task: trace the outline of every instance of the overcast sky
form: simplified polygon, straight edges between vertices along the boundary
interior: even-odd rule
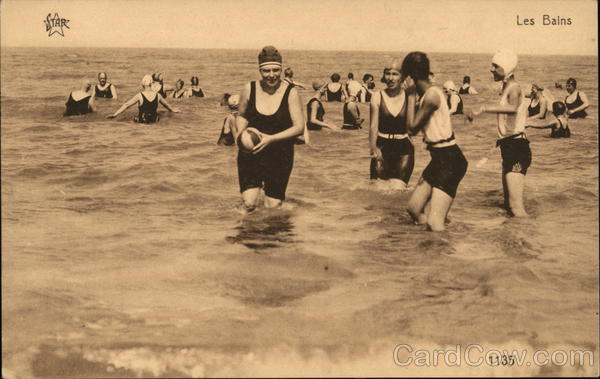
[[[595,0],[411,0],[212,0],[130,1],[86,0],[1,0],[1,46],[53,46],[217,48],[242,48],[255,49],[271,43],[281,49],[405,51],[418,49],[429,52],[452,52],[491,53],[501,47],[510,48],[520,54],[574,54],[597,55],[597,4]],[[69,29],[64,28],[64,38],[57,34],[48,37],[43,21],[49,13],[68,19]],[[571,25],[543,25],[543,14],[571,20]],[[535,18],[535,25],[517,25],[517,16],[522,24],[525,18]]]

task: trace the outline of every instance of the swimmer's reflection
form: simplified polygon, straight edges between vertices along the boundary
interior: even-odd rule
[[[295,235],[293,232],[293,224],[291,221],[291,214],[286,213],[284,214],[272,214],[267,216],[253,217],[253,215],[247,216],[242,222],[242,224],[236,227],[237,232],[237,236],[230,236],[225,239],[231,243],[239,243],[253,250],[257,253],[261,253],[267,249],[279,247],[283,244],[292,243]]]

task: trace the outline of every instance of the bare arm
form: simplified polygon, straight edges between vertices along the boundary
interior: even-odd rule
[[[112,99],[115,100],[119,97],[117,97],[117,92],[116,87],[113,83],[112,85],[111,83],[110,88],[112,96]]]
[[[547,102],[544,98],[540,99],[540,112],[530,117],[528,117],[527,121],[528,123],[539,119],[543,119],[545,116],[547,108]]]
[[[95,98],[95,88],[92,88],[90,91],[90,98],[88,102],[88,107],[89,107],[91,111],[96,111],[94,104]]]
[[[234,137],[235,141],[239,144],[238,139],[242,132],[246,129],[248,125],[248,121],[246,115],[250,93],[250,83],[247,83],[242,90],[240,97],[239,106],[238,110],[239,112],[236,118],[236,125],[234,133]]]
[[[457,95],[452,95],[450,99],[451,106],[450,110],[449,110],[451,114],[457,111],[458,107],[458,105],[460,102],[460,101]]]
[[[488,105],[481,106],[479,109],[472,110],[467,113],[467,118],[471,121],[477,116],[483,113],[508,114],[515,114],[519,107],[521,100],[521,90],[519,85],[513,85],[509,90],[507,97],[507,104],[503,105],[498,104]]]
[[[527,124],[526,128],[544,129],[551,128],[555,128],[559,126],[559,121],[555,118],[552,120],[542,120],[538,119],[536,120],[532,119],[527,121],[528,124]]]
[[[156,96],[157,94],[160,104],[161,104],[167,109],[171,112],[177,113],[180,111],[176,109],[171,107],[167,102],[165,98],[164,98],[159,94],[157,92]]]
[[[473,87],[470,86],[468,92],[470,94],[478,94],[478,90],[477,92]]]
[[[568,115],[584,110],[589,107],[589,101],[586,94],[581,91],[579,91],[579,96],[582,102],[582,105],[578,107],[567,111],[567,113]]]
[[[369,108],[370,112],[369,144],[370,151],[370,155],[382,161],[382,153],[380,149],[376,146],[376,142],[378,134],[379,116],[379,110],[381,99],[381,95],[379,92],[372,95]]]
[[[142,94],[138,93],[120,107],[114,114],[107,116],[107,118],[113,118],[117,116],[131,106],[137,103],[141,103],[142,102],[141,95]]]
[[[318,106],[317,102],[312,102],[311,105],[311,117],[310,122],[313,124],[332,129],[339,129],[335,126],[327,123],[323,121],[318,120],[317,117]]]

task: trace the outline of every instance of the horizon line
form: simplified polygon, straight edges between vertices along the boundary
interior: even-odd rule
[[[118,49],[145,49],[198,50],[254,50],[260,48],[231,48],[227,47],[217,48],[175,47],[171,46],[167,47],[150,47],[128,46],[51,46],[23,45],[8,45],[2,44],[1,48],[64,48],[68,49],[83,48],[95,48]],[[303,51],[314,51],[325,52],[329,51],[342,52],[358,52],[381,53],[400,52],[408,54],[409,50],[373,50],[357,49],[350,50],[346,49],[337,50],[331,49],[310,49],[288,48],[283,48],[280,50]],[[598,56],[597,51],[595,54],[583,53],[519,53],[519,55],[526,55],[567,56],[586,56],[593,57]],[[440,51],[430,50],[426,53],[442,54],[446,53],[453,54],[494,54],[495,51],[472,52],[458,51]],[[416,50],[410,50],[411,51],[418,51]]]

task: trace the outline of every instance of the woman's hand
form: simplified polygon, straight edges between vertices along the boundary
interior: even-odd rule
[[[109,115],[105,117],[108,119],[112,119],[116,117],[116,115],[112,114],[114,115]]]
[[[258,130],[252,127],[246,129],[246,130],[251,131],[258,135],[260,139],[259,143],[255,145],[255,146],[252,151],[253,154],[257,154],[261,151],[271,143],[275,141],[274,140],[273,136],[268,134],[262,133]]]
[[[370,154],[371,158],[374,158],[379,161],[383,161],[383,157],[381,149],[377,147],[376,146],[373,150],[372,148]]]

